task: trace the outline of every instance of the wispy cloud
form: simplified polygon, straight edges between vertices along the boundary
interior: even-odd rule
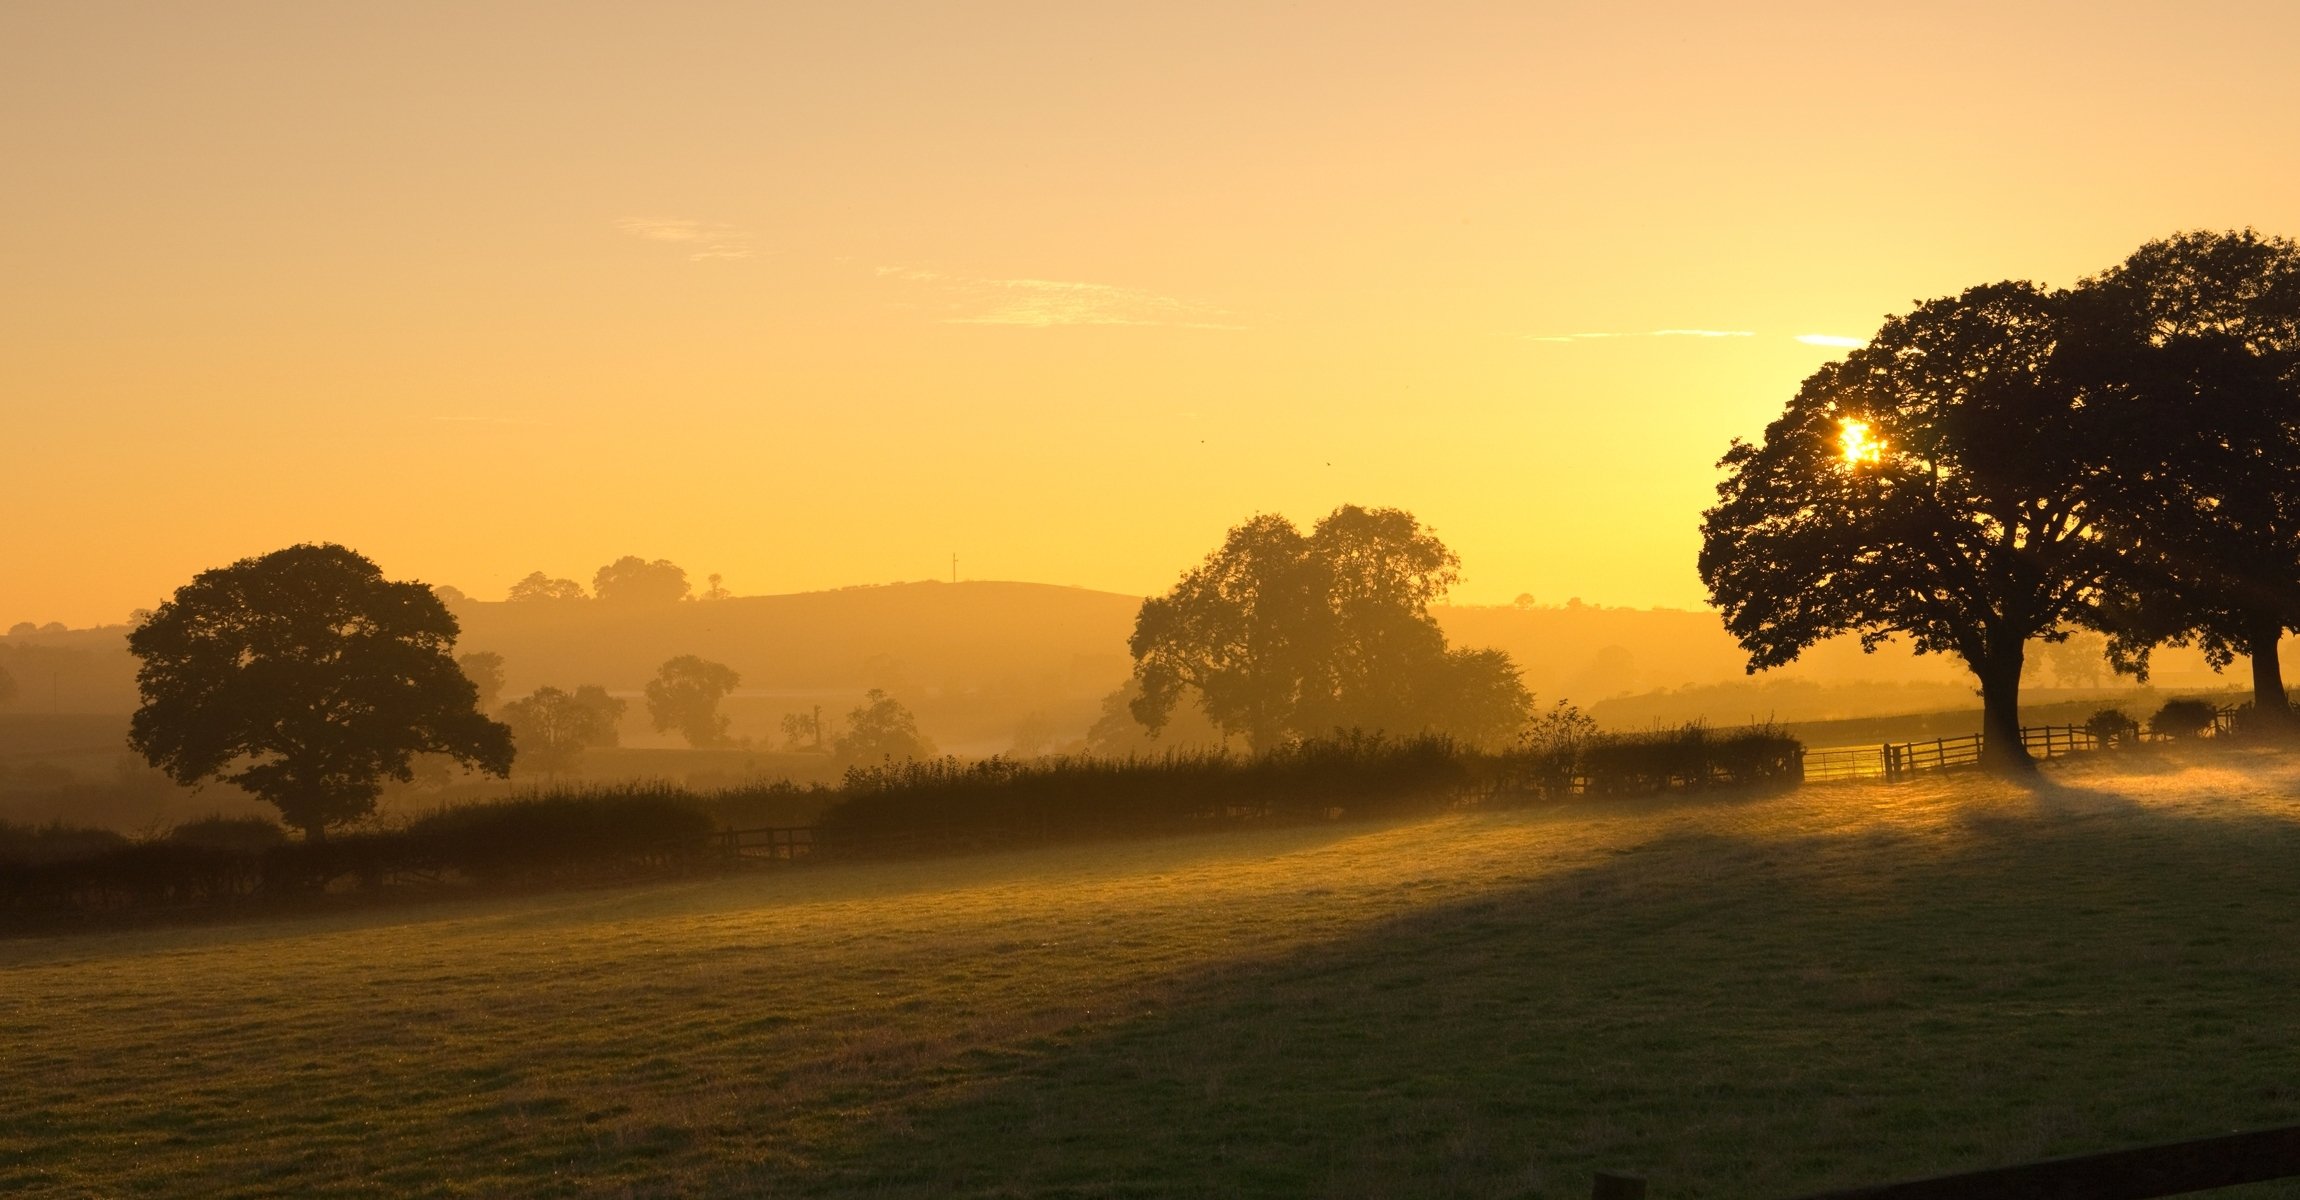
[[[1668,328],[1648,331],[1626,332],[1587,332],[1558,335],[1524,335],[1524,340],[1536,342],[1565,343],[1604,339],[1658,337],[1745,338],[1757,336],[1754,331],[1681,328]]]
[[[618,225],[625,233],[645,240],[679,244],[689,250],[688,258],[698,261],[747,259],[753,257],[755,237],[750,231],[731,225],[686,219],[642,218],[624,218]]]
[[[1853,348],[1866,345],[1866,339],[1827,334],[1808,334],[1796,335],[1795,340],[1806,345],[1841,348]]]
[[[1038,327],[1069,326],[1159,326],[1211,329],[1242,329],[1226,311],[1197,302],[1140,289],[1100,283],[1024,278],[983,278],[959,276],[917,268],[882,266],[875,271],[880,278],[931,288],[950,315],[940,318],[944,323]]]

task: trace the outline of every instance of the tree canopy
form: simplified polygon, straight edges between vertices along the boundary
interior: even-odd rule
[[[835,740],[834,752],[839,759],[850,764],[860,764],[884,760],[930,759],[935,753],[934,744],[919,732],[913,712],[882,690],[869,689],[862,703],[848,713],[848,729]]]
[[[2101,534],[2086,392],[2055,357],[2067,333],[2068,296],[2021,283],[1999,283],[1930,302],[1888,321],[1869,344],[1810,376],[1758,445],[1736,441],[1722,461],[1721,503],[1704,513],[1699,572],[1754,670],[1785,664],[1823,637],[1856,633],[1868,649],[1897,633],[1919,651],[1958,654],[1982,683],[1987,753],[2000,764],[2023,765],[2017,711],[2021,666],[2030,639],[2064,637],[2063,623],[2091,621],[2125,560]]]
[[[538,569],[512,585],[507,595],[507,601],[524,603],[581,600],[587,598],[582,585],[576,580],[550,577]]]
[[[1187,693],[1224,734],[1242,736],[1257,750],[1339,729],[1407,733],[1438,730],[1481,741],[1506,739],[1523,722],[1531,701],[1507,656],[1499,651],[1450,651],[1427,607],[1443,596],[1458,576],[1458,558],[1408,512],[1343,505],[1305,534],[1280,515],[1259,515],[1230,530],[1222,545],[1164,596],[1144,601],[1129,645],[1140,691],[1128,707],[1144,726],[1158,731]]]
[[[2098,386],[2103,474],[2095,486],[2112,491],[2112,518],[2133,545],[2134,583],[2113,621],[2118,658],[2145,674],[2147,650],[2157,643],[2197,644],[2216,669],[2246,655],[2252,664],[2255,709],[2265,716],[2289,720],[2277,644],[2287,630],[2300,628],[2300,245],[2246,231],[2238,233],[2191,232],[2150,243],[2076,291],[2085,333],[2086,366]]]
[[[502,715],[512,732],[522,767],[554,775],[572,768],[586,748],[615,746],[619,741],[618,725],[627,708],[625,701],[610,696],[601,686],[583,684],[572,694],[555,687],[543,686],[530,695],[505,704]]]
[[[312,838],[371,813],[385,779],[408,781],[416,753],[442,754],[494,775],[507,775],[514,753],[509,729],[477,711],[477,690],[450,655],[459,629],[453,616],[426,585],[385,580],[375,564],[341,545],[307,543],[200,573],[131,631],[128,648],[142,661],[136,678],[143,702],[131,721],[130,746],[181,784],[213,779],[235,784],[276,805],[285,820]]]
[[[692,655],[682,655],[666,661],[645,688],[646,703],[654,727],[659,733],[676,728],[691,746],[700,748],[727,744],[728,719],[718,711],[721,700],[740,684],[740,676],[729,667]]]
[[[668,560],[647,561],[635,556],[624,556],[598,570],[594,575],[593,592],[600,601],[617,604],[669,604],[687,598],[690,592],[690,585],[684,570]]]
[[[491,651],[477,651],[458,656],[456,662],[466,677],[471,680],[477,691],[477,706],[482,713],[493,711],[505,686],[505,660],[501,654]]]

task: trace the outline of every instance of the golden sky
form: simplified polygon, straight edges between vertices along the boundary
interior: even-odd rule
[[[1256,510],[1311,520],[1343,501],[1411,508],[1462,554],[1461,600],[1699,605],[1695,528],[1728,438],[1754,435],[1833,348],[1917,299],[2008,276],[2067,284],[2178,228],[2246,226],[2300,235],[2300,4],[1854,4],[664,3],[119,4],[10,0],[0,18],[0,621],[115,622],[207,567],[304,539],[347,542],[392,572],[493,597],[530,569],[583,578],[619,554],[667,557],[749,594],[945,575],[954,550],[964,575],[1156,592]]]

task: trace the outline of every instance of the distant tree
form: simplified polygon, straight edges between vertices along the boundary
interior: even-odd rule
[[[684,570],[668,560],[645,561],[635,556],[625,556],[595,572],[593,591],[600,601],[618,604],[669,604],[688,597],[690,586]]]
[[[1475,746],[1494,748],[1505,746],[1523,730],[1532,712],[1533,696],[1523,683],[1519,670],[1506,652],[1498,649],[1462,649],[1446,651],[1424,665],[1412,687],[1418,719],[1424,728],[1443,732]]]
[[[580,600],[586,598],[582,585],[574,580],[548,577],[542,571],[536,571],[511,586],[507,599],[512,602],[535,602]]]
[[[2031,639],[2064,637],[2063,623],[2089,621],[2124,560],[2101,536],[2093,499],[2084,487],[2091,409],[2054,360],[2065,330],[2065,298],[2022,283],[2001,283],[1930,303],[1888,321],[1871,343],[1812,375],[1757,446],[1736,441],[1722,462],[1721,503],[1704,513],[1700,573],[1754,671],[1785,664],[1822,638],[1853,632],[1866,650],[1899,633],[1919,652],[1957,653],[1978,677],[1984,701],[1985,754],[1999,769],[2024,770],[2033,765],[2019,737],[2018,698],[2026,645]]]
[[[719,713],[719,703],[740,684],[740,676],[728,667],[688,654],[666,661],[645,688],[647,707],[656,732],[677,729],[694,748],[726,745],[728,719]]]
[[[181,784],[213,779],[235,784],[275,805],[288,823],[318,841],[329,828],[370,814],[385,779],[409,780],[414,755],[435,752],[498,776],[507,775],[514,754],[509,729],[477,711],[477,689],[450,657],[459,626],[425,585],[386,581],[373,563],[341,545],[299,545],[196,575],[129,635],[129,649],[142,661],[137,678],[142,704],[132,719],[129,745]]]
[[[935,755],[934,744],[919,732],[913,713],[882,690],[873,688],[867,693],[863,703],[848,713],[848,729],[835,741],[834,752],[840,760],[852,764],[885,760],[924,759]]]
[[[504,659],[501,654],[491,651],[475,651],[457,657],[456,661],[459,668],[477,689],[479,710],[484,713],[494,710],[505,685]]]
[[[1482,738],[1495,726],[1523,721],[1523,703],[1508,717],[1500,712],[1524,693],[1501,652],[1452,653],[1428,608],[1457,578],[1458,559],[1404,510],[1342,506],[1305,535],[1282,516],[1258,516],[1231,530],[1222,545],[1164,596],[1143,603],[1130,644],[1140,693],[1129,706],[1137,721],[1156,732],[1186,693],[1195,696],[1202,711],[1223,733],[1243,736],[1255,750],[1340,729],[1409,733],[1438,730]]]
[[[2109,648],[2107,639],[2095,632],[2071,633],[2065,640],[2056,643],[2048,642],[2042,647],[2041,660],[2056,686],[2067,688],[2100,687],[2109,671]]]
[[[783,749],[790,752],[828,753],[829,747],[818,706],[807,712],[794,712],[783,714],[779,723],[784,739]]]
[[[2252,665],[2254,712],[2272,727],[2292,724],[2277,650],[2285,632],[2300,628],[2300,244],[2247,231],[2236,233],[2192,232],[2148,243],[2117,267],[2083,284],[2077,291],[2087,365],[2103,384],[2098,401],[2111,431],[2096,486],[2112,493],[2117,522],[2129,531],[2142,575],[2115,613],[2116,650],[2121,664],[2144,675],[2149,646],[2196,643],[2216,670],[2245,655]]]
[[[9,627],[8,636],[12,637],[26,637],[34,635],[41,631],[39,626],[29,621],[20,621]]]
[[[518,746],[521,764],[552,776],[572,768],[586,748],[615,746],[619,740],[618,725],[626,709],[626,702],[609,696],[603,687],[584,685],[571,694],[554,687],[541,687],[529,696],[505,704],[503,715]]]
[[[1314,602],[1318,589],[1306,539],[1291,522],[1278,515],[1259,515],[1230,530],[1222,545],[1164,596],[1143,602],[1129,646],[1140,691],[1130,708],[1145,728],[1157,732],[1186,691],[1196,693],[1201,709],[1223,732],[1242,734],[1255,750],[1276,746],[1295,725],[1304,690],[1326,633]]]
[[[470,598],[461,589],[448,585],[433,585],[432,590],[442,603],[452,608],[469,602]]]
[[[708,587],[700,598],[704,600],[715,601],[731,598],[732,593],[723,586],[723,575],[714,572],[707,577]]]
[[[1205,717],[1194,696],[1185,696],[1169,711],[1155,734],[1133,715],[1132,705],[1142,695],[1140,681],[1131,677],[1101,699],[1096,719],[1085,733],[1086,753],[1105,758],[1154,755],[1170,748],[1216,746],[1225,742],[1225,734]]]

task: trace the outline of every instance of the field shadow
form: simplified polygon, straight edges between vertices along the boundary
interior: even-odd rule
[[[1644,1173],[1666,1197],[1780,1195],[2300,1120],[2289,1020],[2300,1013],[2300,824],[2259,814],[2203,815],[2149,810],[2096,785],[2047,783],[2027,815],[2000,815],[1962,836],[1833,836],[1762,839],[1701,832],[1624,846],[1602,863],[1382,922],[1347,938],[1266,960],[1231,963],[1130,996],[1122,1013],[1015,1045],[977,1048],[1000,1065],[939,1080],[931,1103],[868,1111],[801,1170],[729,1170],[726,1189],[776,1194],[1149,1196],[1153,1195],[1584,1196],[1598,1168]]]

